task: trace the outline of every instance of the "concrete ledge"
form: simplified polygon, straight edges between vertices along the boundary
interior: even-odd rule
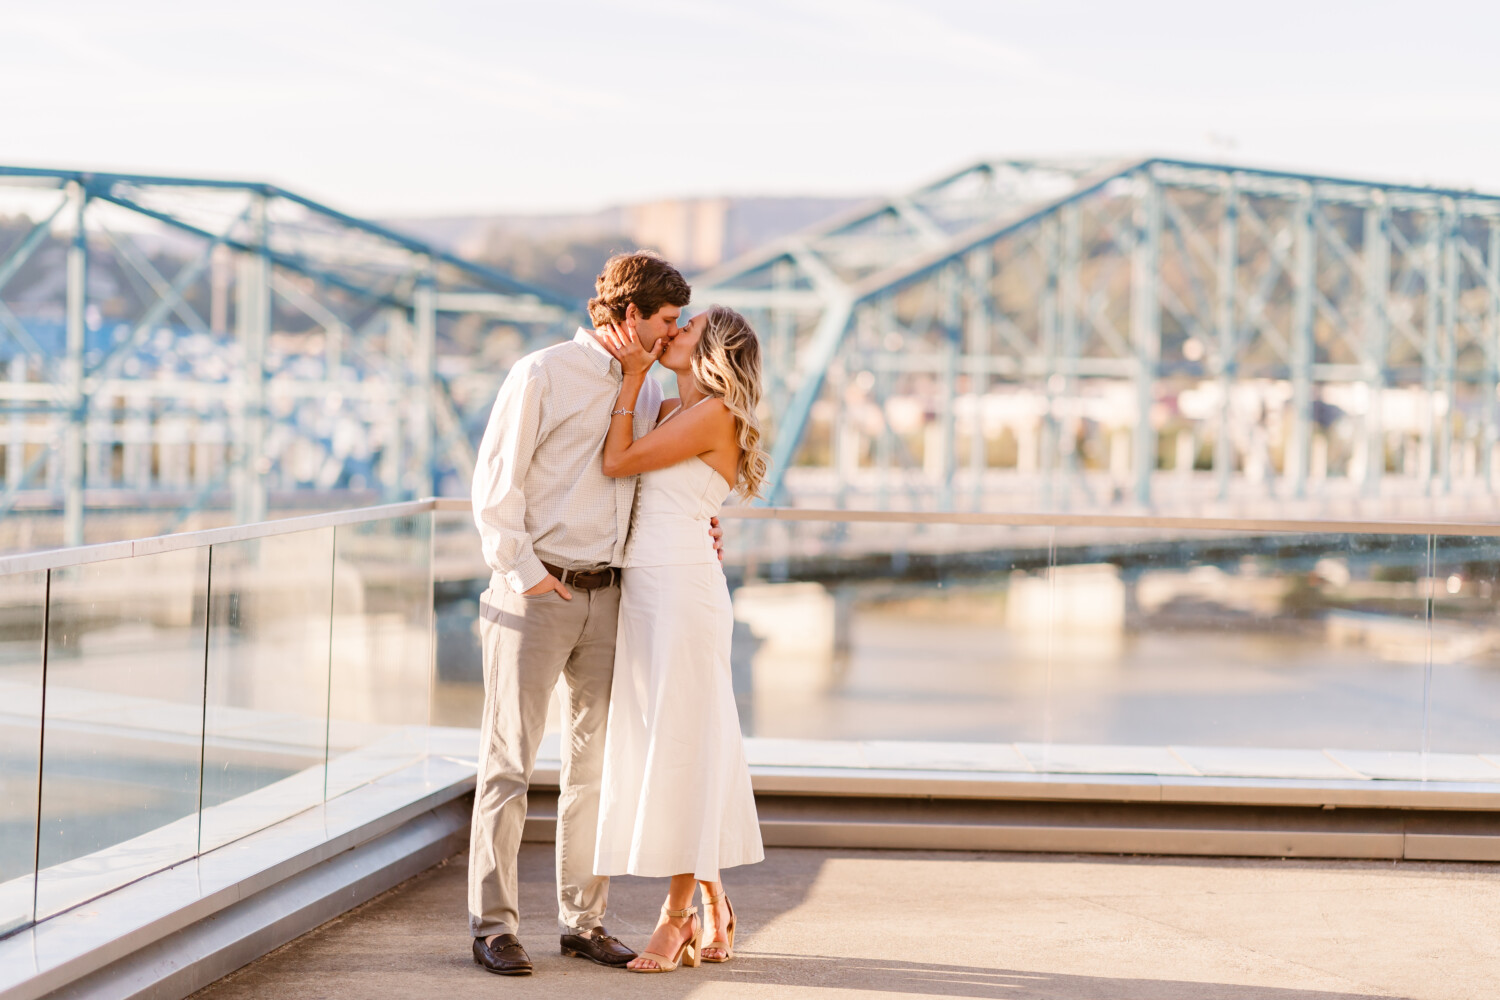
[[[67,986],[57,996],[110,1000],[184,997],[461,851],[468,843],[472,796],[443,805],[392,831],[216,913]]]
[[[989,850],[1043,852],[1492,861],[1500,859],[1500,816],[1405,810],[1158,804],[865,799],[758,796],[763,838],[775,846]]]
[[[1071,853],[1465,861],[1500,861],[1500,815],[1435,811],[1165,804],[1157,803],[1034,801],[786,795],[759,793],[756,801],[766,846],[853,849],[966,850]],[[536,788],[531,794],[524,840],[550,843],[555,837],[556,792]]]
[[[177,994],[164,984],[174,976],[187,974],[202,961],[212,973],[199,986],[228,972],[225,962],[251,959],[462,848],[467,835],[474,777],[472,765],[440,757],[423,760],[226,846],[137,881],[0,940],[0,999],[28,1000],[50,994],[97,997],[182,996],[198,985]],[[277,922],[285,918],[294,929],[303,910],[312,922],[256,952],[257,943],[277,939]],[[226,928],[232,928],[249,943],[230,946]]]
[[[1035,852],[1369,858],[1401,858],[1404,834],[1401,815],[1387,812],[1309,809],[1252,809],[1114,804],[855,800],[813,800],[767,796],[757,800],[766,843],[785,846],[1024,851]]]
[[[1403,856],[1401,834],[1309,832],[1269,832],[1107,827],[855,823],[825,824],[770,821],[761,824],[767,846],[792,847],[1008,851],[1041,853],[1144,854],[1261,857],[1304,857],[1362,859],[1390,859]]]
[[[1500,811],[1500,784],[1445,782],[1162,776],[1157,775],[981,773],[907,770],[752,766],[752,781],[757,794],[823,796],[872,796],[1027,801],[1149,803],[1196,805],[1284,806],[1475,811]],[[550,776],[553,788],[556,782],[555,770]]]

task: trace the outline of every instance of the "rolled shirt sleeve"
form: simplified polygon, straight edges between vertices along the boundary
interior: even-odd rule
[[[472,488],[473,513],[480,533],[484,559],[491,570],[503,577],[514,591],[521,594],[542,582],[548,572],[533,550],[533,540],[527,528],[524,483],[542,429],[543,403],[547,390],[546,372],[538,366],[522,364],[510,371],[499,392],[480,446]]]

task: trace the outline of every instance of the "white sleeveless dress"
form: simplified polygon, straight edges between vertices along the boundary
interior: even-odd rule
[[[695,456],[673,466],[643,474],[624,565],[616,654],[607,731],[594,870],[599,875],[627,874],[654,877],[691,873],[699,880],[718,881],[720,869],[762,861],[763,848],[732,688],[730,657],[733,616],[726,581],[707,530],[731,489],[721,475]]]

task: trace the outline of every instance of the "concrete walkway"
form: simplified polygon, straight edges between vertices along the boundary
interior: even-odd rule
[[[609,970],[557,954],[550,845],[527,844],[523,851],[524,941],[538,967],[530,979],[491,977],[472,964],[465,924],[465,856],[461,855],[299,939],[198,994],[204,1000],[407,997],[429,1000],[479,997],[688,998],[1004,997],[1019,1000],[1346,1000],[1370,997],[1492,1000],[1500,995],[1500,866],[1456,864],[1118,858],[1088,856],[772,849],[763,865],[730,874],[728,883],[742,921],[739,955],[729,963],[649,977]],[[609,927],[636,948],[645,944],[664,890],[664,881],[622,878],[613,885]]]

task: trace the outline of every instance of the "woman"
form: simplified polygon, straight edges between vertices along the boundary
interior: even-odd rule
[[[763,850],[731,683],[730,650],[733,617],[726,581],[706,528],[732,489],[747,497],[758,495],[767,468],[757,418],[761,371],[759,343],[743,316],[714,306],[648,352],[630,326],[603,338],[624,372],[604,448],[603,471],[613,477],[640,475],[640,488],[625,556],[615,666],[607,732],[595,866],[596,874],[672,877],[661,918],[645,950],[626,967],[635,972],[672,972],[680,962],[724,962],[733,957],[735,915],[720,881],[720,869],[762,861]],[[634,406],[649,369],[657,359],[677,376],[681,399],[664,401],[657,427],[636,441],[631,431]],[[710,933],[691,906],[695,884],[702,886]]]

